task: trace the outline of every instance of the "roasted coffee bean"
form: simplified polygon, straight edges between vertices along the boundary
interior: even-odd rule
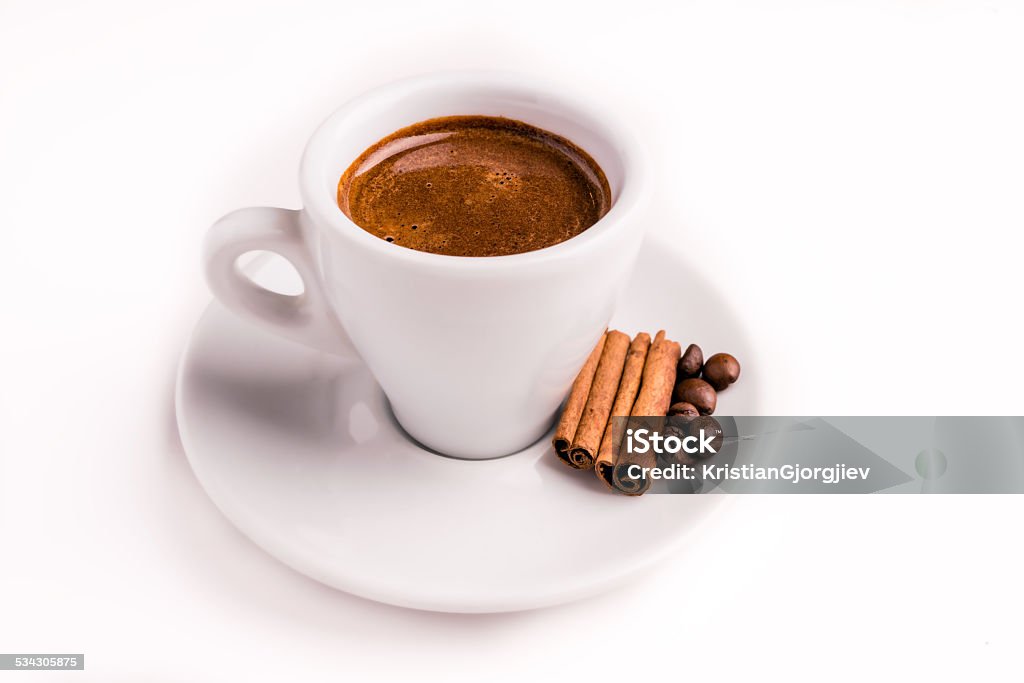
[[[694,418],[679,416],[673,416],[668,419],[665,425],[661,430],[661,434],[666,438],[674,436],[682,443],[689,435],[688,423]],[[675,452],[670,452],[666,451],[658,456],[665,464],[695,465],[696,461],[694,457],[682,450]]]
[[[700,415],[709,415],[714,412],[717,402],[717,395],[714,389],[708,382],[698,378],[691,378],[683,380],[676,385],[673,397],[673,401],[689,403],[696,407]]]
[[[710,416],[701,416],[692,420],[688,425],[688,435],[700,439],[702,430],[706,440],[710,437],[710,445],[716,453],[720,451],[724,441],[724,431],[720,423],[714,418]],[[715,454],[708,452],[699,452],[694,455],[700,458],[706,458]]]
[[[668,414],[670,416],[680,416],[697,417],[700,413],[694,405],[686,402],[673,403],[669,409]]]
[[[740,366],[735,357],[726,353],[717,353],[710,357],[703,366],[703,378],[717,391],[721,391],[738,380],[740,373]]]
[[[661,431],[666,438],[669,436],[675,436],[681,440],[689,435],[688,426],[689,420],[677,417],[675,419],[667,421]]]
[[[690,344],[680,358],[677,368],[677,381],[688,378],[699,376],[704,362],[703,353],[700,347],[695,344]]]

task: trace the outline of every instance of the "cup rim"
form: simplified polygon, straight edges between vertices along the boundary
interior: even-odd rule
[[[576,259],[625,227],[627,216],[648,199],[650,187],[647,178],[649,165],[646,151],[629,128],[619,117],[577,91],[520,73],[500,71],[460,71],[435,72],[397,80],[369,90],[351,99],[331,114],[317,129],[306,144],[300,164],[299,189],[305,211],[311,214],[315,223],[324,225],[351,242],[380,256],[408,264],[474,271],[537,265]],[[507,255],[470,257],[425,252],[387,242],[362,229],[338,207],[336,197],[323,192],[321,182],[328,144],[351,113],[375,100],[394,101],[397,96],[419,90],[453,85],[484,88],[500,86],[520,91],[525,95],[540,95],[566,109],[586,112],[610,134],[612,146],[622,162],[622,179],[610,210],[585,231],[562,242],[536,250]]]

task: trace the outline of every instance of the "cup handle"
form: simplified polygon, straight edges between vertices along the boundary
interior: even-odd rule
[[[256,207],[237,210],[223,217],[211,226],[205,238],[203,252],[206,280],[215,297],[227,308],[239,316],[261,324],[288,338],[319,350],[344,355],[357,355],[350,339],[330,308],[316,267],[303,240],[298,211],[271,207]],[[246,253],[258,250],[274,252],[289,261],[301,277],[304,292],[297,295],[287,295],[271,291],[254,283],[238,266],[238,258]]]

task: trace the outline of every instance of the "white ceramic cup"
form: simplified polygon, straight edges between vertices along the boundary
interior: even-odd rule
[[[521,76],[481,72],[424,75],[381,87],[350,101],[322,124],[306,146],[300,169],[301,210],[250,208],[233,212],[212,225],[205,243],[205,269],[210,289],[226,307],[295,340],[327,352],[359,355],[377,379],[402,427],[419,442],[443,454],[470,459],[492,458],[518,451],[545,435],[575,375],[605,328],[638,253],[645,226],[637,214],[646,197],[646,161],[628,129],[603,113],[602,107],[586,104]],[[587,151],[604,170],[613,192],[613,207],[594,226],[568,241],[536,251],[498,257],[458,257],[417,251],[386,242],[356,226],[339,208],[335,198],[340,175],[366,148],[400,128],[431,118],[452,115],[485,115],[511,117],[563,136]],[[256,249],[275,252],[290,261],[303,280],[304,292],[294,296],[271,292],[253,283],[237,267],[237,258]]]

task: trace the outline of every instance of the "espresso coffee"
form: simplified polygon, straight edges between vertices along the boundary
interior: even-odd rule
[[[340,177],[337,199],[340,209],[364,230],[395,245],[438,254],[473,257],[509,255],[541,249],[568,240],[593,226],[611,207],[611,190],[602,170],[590,155],[565,138],[513,119],[483,116],[455,116],[428,120],[402,129],[372,145]]]

